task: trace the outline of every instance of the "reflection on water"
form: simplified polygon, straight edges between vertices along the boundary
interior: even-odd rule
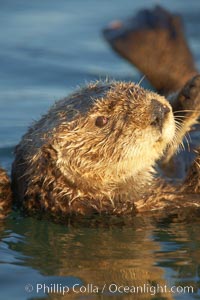
[[[5,222],[0,224],[0,298],[10,300],[38,299],[45,296],[43,292],[36,294],[35,289],[37,283],[66,285],[71,287],[75,284],[95,284],[101,289],[106,284],[105,293],[98,295],[89,293],[65,295],[65,299],[194,299],[200,299],[199,234],[200,224],[142,225],[142,223],[127,227],[90,228],[86,227],[73,228],[13,215]],[[0,22],[1,26],[0,37],[0,164],[10,171],[14,147],[31,122],[42,114],[57,99],[64,96],[79,84],[108,76],[125,80],[139,80],[140,76],[136,70],[112,52],[100,34],[102,28],[111,20],[127,16],[142,7],[150,6],[159,1],[149,0],[134,1],[128,0],[83,0],[42,0],[27,1],[23,0],[0,0]],[[199,20],[200,2],[195,0],[187,1],[162,0],[162,3],[169,9],[178,11],[183,15],[186,25],[188,39],[194,53],[197,64],[200,68],[200,42],[199,38],[200,24]],[[108,294],[108,286],[112,283],[129,286],[138,285],[185,286],[192,285],[195,293],[173,295],[169,293],[159,294],[151,297],[149,293],[137,295]],[[30,285],[25,292],[26,284],[33,284],[34,290],[30,291]],[[57,299],[59,295],[51,295],[50,299]]]
[[[23,288],[27,284],[32,284],[35,288],[37,284],[45,284],[49,286],[56,283],[71,287],[75,284],[85,285],[92,284],[101,290],[105,283],[104,299],[111,297],[108,291],[109,285],[114,284],[118,286],[146,286],[146,293],[137,294],[137,299],[150,299],[150,286],[163,287],[181,286],[182,288],[188,286],[193,287],[193,293],[180,294],[164,293],[156,294],[153,299],[193,299],[197,297],[200,286],[200,266],[199,262],[200,252],[200,239],[199,234],[200,224],[194,224],[190,227],[186,224],[152,225],[126,227],[90,228],[86,227],[72,228],[58,225],[45,221],[40,221],[29,218],[22,218],[16,215],[1,224],[1,242],[0,246],[1,252],[1,267],[0,277],[4,284],[2,294],[11,296],[17,292],[23,300],[26,295]],[[110,299],[133,299],[133,295],[116,293]],[[82,299],[80,294],[71,293],[65,295],[64,299]],[[94,293],[91,298],[86,291],[83,299],[96,299],[100,297]],[[31,296],[39,297],[44,296],[43,289],[39,294],[32,292]],[[12,291],[7,289],[12,283]],[[52,299],[56,299],[58,295],[54,295]],[[112,292],[115,286],[112,285]]]

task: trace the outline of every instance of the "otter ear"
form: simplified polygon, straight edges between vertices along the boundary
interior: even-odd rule
[[[98,116],[96,119],[95,124],[96,126],[101,128],[105,126],[108,122],[108,118],[104,116]]]

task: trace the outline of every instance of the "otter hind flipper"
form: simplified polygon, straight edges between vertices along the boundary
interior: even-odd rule
[[[144,74],[145,74],[150,83],[155,87],[158,92],[166,95],[179,89],[193,76],[197,73],[193,57],[186,39],[185,36],[183,27],[181,17],[161,7],[156,6],[156,8],[140,10],[135,16],[122,21],[113,22],[106,27],[103,31],[103,34],[106,40],[117,53],[139,69]]]

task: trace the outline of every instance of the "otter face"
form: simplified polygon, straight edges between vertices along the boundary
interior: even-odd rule
[[[170,104],[162,97],[155,93],[147,91],[132,83],[123,83],[113,82],[109,87],[103,97],[98,97],[90,108],[86,115],[79,116],[74,122],[74,126],[63,135],[59,151],[59,166],[64,174],[72,178],[74,173],[82,179],[85,178],[89,180],[90,176],[96,176],[107,182],[111,181],[118,182],[137,175],[137,173],[148,170],[155,164],[155,161],[161,157],[166,147],[172,142],[175,132],[175,124]]]

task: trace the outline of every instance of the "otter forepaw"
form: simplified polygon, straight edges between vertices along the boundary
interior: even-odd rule
[[[165,174],[177,173],[178,177],[184,177],[185,173],[188,169],[188,167],[194,158],[193,152],[192,150],[196,148],[196,142],[193,138],[198,130],[197,121],[200,115],[200,74],[190,79],[181,90],[171,103],[173,107],[174,114],[174,118],[177,126],[176,131],[176,137],[175,141],[173,145],[169,146],[161,163],[162,168]],[[185,150],[185,159],[183,154],[177,153],[177,149],[178,149],[181,144]],[[185,143],[186,147],[184,147],[184,138],[190,130],[190,139],[185,138]],[[177,165],[180,167],[177,170]]]
[[[193,115],[200,115],[200,74],[194,76],[191,80],[186,83],[186,84],[180,92],[178,96],[178,101],[179,107],[177,107],[179,111],[177,111],[177,113],[183,112],[183,114],[188,116]],[[175,113],[176,114],[176,110]]]

